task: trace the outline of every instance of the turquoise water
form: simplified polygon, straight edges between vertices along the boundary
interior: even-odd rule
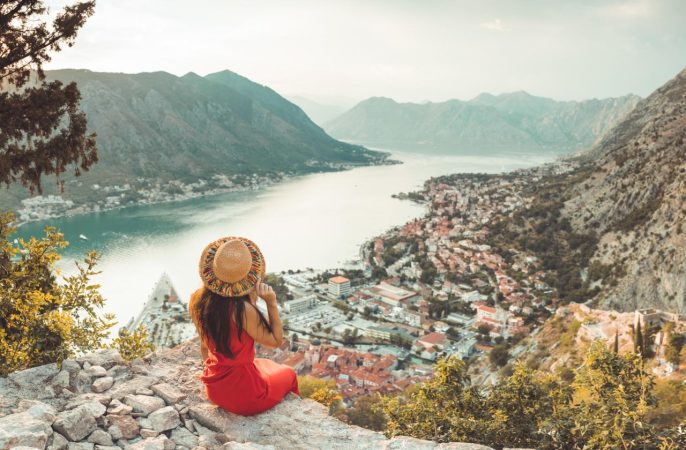
[[[549,157],[523,155],[489,156],[444,156],[434,157],[409,153],[394,153],[394,158],[404,161],[402,165],[366,167],[343,172],[307,175],[256,191],[229,193],[172,203],[141,206],[27,224],[18,231],[22,237],[39,234],[46,225],[57,226],[71,244],[64,252],[60,267],[65,274],[73,271],[73,261],[92,248],[101,254],[99,282],[107,303],[107,310],[115,313],[122,324],[136,314],[162,273],[168,272],[182,297],[187,297],[199,284],[197,261],[202,248],[211,241],[224,235],[243,235],[252,239],[261,247],[266,258],[268,271],[304,268],[332,268],[356,258],[364,241],[392,227],[424,214],[424,207],[413,202],[394,199],[390,195],[420,188],[428,177],[457,172],[500,172],[544,163]],[[82,234],[88,237],[87,242],[78,238]]]

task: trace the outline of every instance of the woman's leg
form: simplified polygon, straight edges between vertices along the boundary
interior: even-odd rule
[[[288,392],[292,392],[300,396],[297,379],[297,375],[291,367],[279,364],[267,359],[256,358],[254,361],[256,366],[260,372],[267,381],[270,388],[269,396],[280,401]]]

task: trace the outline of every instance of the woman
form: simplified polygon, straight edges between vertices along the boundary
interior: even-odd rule
[[[200,275],[204,285],[192,295],[189,305],[191,317],[201,338],[201,352],[205,367],[201,377],[210,401],[231,412],[243,415],[255,415],[277,405],[289,391],[299,395],[296,373],[293,369],[267,359],[255,358],[254,342],[271,348],[278,347],[283,342],[283,331],[278,311],[276,296],[272,288],[261,281],[265,271],[265,261],[259,248],[250,240],[238,237],[225,237],[212,242],[203,250],[200,261]],[[256,306],[258,296],[267,303],[268,321]]]

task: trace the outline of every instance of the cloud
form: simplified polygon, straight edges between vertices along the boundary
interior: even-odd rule
[[[612,18],[633,18],[637,19],[644,18],[651,15],[653,11],[653,6],[649,0],[639,0],[637,1],[628,1],[611,4],[602,8],[600,13]]]
[[[495,18],[494,20],[488,22],[484,22],[480,24],[481,27],[489,30],[498,31],[503,32],[501,31],[505,31],[509,30],[505,26],[503,22],[499,18]]]

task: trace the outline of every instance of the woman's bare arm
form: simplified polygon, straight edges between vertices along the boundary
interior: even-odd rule
[[[245,316],[244,327],[247,333],[257,342],[263,345],[274,348],[280,346],[283,341],[283,329],[279,314],[276,300],[276,296],[272,288],[264,283],[258,282],[256,287],[257,295],[265,301],[267,305],[269,326],[271,327],[271,332],[266,328],[260,319],[257,307],[253,304],[249,307],[245,308]]]

